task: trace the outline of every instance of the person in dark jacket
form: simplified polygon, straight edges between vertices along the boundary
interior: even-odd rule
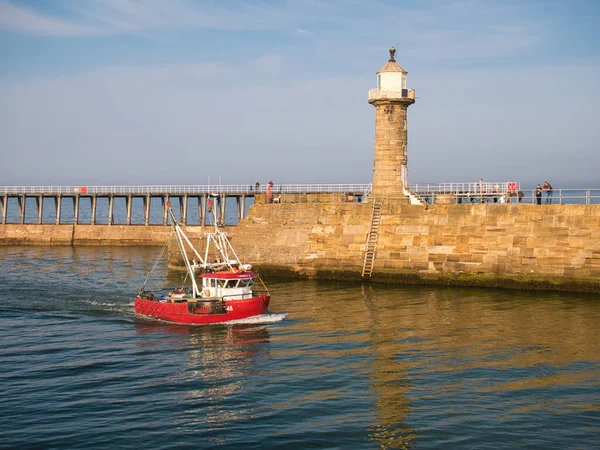
[[[537,185],[535,191],[536,201],[537,205],[541,205],[542,195],[543,190],[539,183]]]

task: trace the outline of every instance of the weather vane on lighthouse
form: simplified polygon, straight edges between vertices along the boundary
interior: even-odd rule
[[[390,55],[390,57],[389,62],[395,62],[395,54],[396,50],[395,47],[392,46],[389,51]]]

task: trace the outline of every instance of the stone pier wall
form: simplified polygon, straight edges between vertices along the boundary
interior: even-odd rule
[[[554,205],[500,204],[436,205],[429,207],[393,204],[384,204],[383,214],[372,280],[376,282],[486,286],[595,292],[600,293],[600,205]],[[244,261],[253,264],[265,275],[360,280],[372,205],[368,203],[341,202],[329,203],[283,203],[276,204],[257,203],[251,207],[248,218],[228,230],[235,248]],[[0,245],[162,245],[170,234],[171,228],[160,226],[72,225],[10,225],[0,225]],[[204,230],[200,227],[187,227],[193,240],[199,240]]]
[[[600,205],[572,205],[476,204],[472,205],[437,205],[431,206],[385,205],[382,220],[372,280],[380,282],[488,286],[600,292]],[[344,203],[304,205],[285,204],[277,205],[255,205],[248,219],[231,231],[240,253],[267,273],[339,279],[360,279],[371,214],[371,204]]]
[[[70,224],[52,225],[46,224],[42,225],[32,224],[6,224],[0,226],[0,245],[154,245],[158,246],[164,244],[171,232],[171,227],[165,226],[119,225],[76,225]]]

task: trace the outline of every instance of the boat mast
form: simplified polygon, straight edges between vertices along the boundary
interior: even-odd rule
[[[241,265],[241,262],[227,237],[227,233],[219,230],[215,209],[214,207],[212,211],[214,224],[214,231],[210,233],[206,233],[207,242],[205,254],[205,260],[207,265],[211,241],[214,245],[216,250],[221,256],[222,260],[220,265],[232,269],[233,267],[231,263],[230,252],[232,253],[235,258],[236,264]]]
[[[193,296],[195,299],[199,291],[196,281],[194,270],[191,265],[188,257],[186,251],[183,241],[182,236],[182,230],[178,227],[176,227],[177,234],[177,238],[178,246],[182,255],[189,275],[192,282]]]
[[[184,242],[185,240],[204,266],[204,261],[189,240],[179,225],[176,219],[169,203],[167,203],[168,211],[173,222],[173,226],[176,232],[177,243],[185,263],[187,271],[192,282],[192,293],[194,298],[196,298],[200,291],[197,284],[194,269],[193,269],[189,260]]]

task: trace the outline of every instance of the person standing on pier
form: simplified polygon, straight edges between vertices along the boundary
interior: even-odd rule
[[[537,205],[541,205],[542,197],[542,193],[543,191],[541,186],[539,185],[541,184],[537,184],[535,191],[536,201]]]
[[[274,184],[272,181],[269,181],[267,192],[268,203],[273,203],[273,192],[272,192]]]
[[[543,190],[546,191],[546,204],[550,204],[552,203],[552,199],[553,189],[551,185],[548,181],[545,181],[543,186]]]

